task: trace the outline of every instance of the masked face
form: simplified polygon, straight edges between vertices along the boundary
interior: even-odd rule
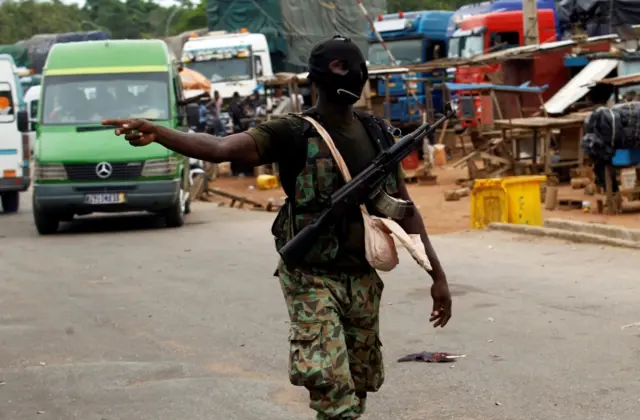
[[[352,105],[360,99],[364,86],[368,79],[368,73],[365,60],[359,48],[349,40],[337,37],[329,41],[320,44],[313,48],[309,62],[310,72],[310,78],[325,92],[332,102],[339,104]]]

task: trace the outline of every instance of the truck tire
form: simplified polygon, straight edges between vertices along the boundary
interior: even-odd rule
[[[36,206],[34,197],[33,208],[33,213],[35,225],[37,230],[40,235],[48,235],[55,234],[58,229],[60,221],[55,215],[49,213],[45,213]]]
[[[184,225],[185,221],[185,216],[187,208],[187,204],[185,199],[185,195],[186,191],[183,189],[181,189],[178,199],[164,212],[165,221],[167,226],[172,228],[176,227],[180,227]]]
[[[166,210],[164,215],[167,226],[172,228],[184,226],[185,218],[184,206],[182,202],[178,199],[170,208]]]
[[[19,192],[15,191],[4,193],[1,196],[1,200],[4,213],[14,213],[18,212],[19,208],[20,201]]]

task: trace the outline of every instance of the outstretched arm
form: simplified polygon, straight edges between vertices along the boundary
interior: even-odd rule
[[[133,146],[145,146],[153,142],[157,142],[170,149],[186,156],[215,163],[232,161],[248,165],[256,166],[260,164],[260,158],[254,137],[246,133],[239,133],[221,138],[202,133],[187,133],[164,127],[145,120],[135,119],[137,120],[107,120],[102,122],[103,125],[111,125],[116,127],[116,135],[124,135],[126,140]]]
[[[248,133],[240,133],[220,138],[204,133],[185,133],[164,127],[158,127],[156,137],[156,141],[166,147],[179,153],[190,157],[215,163],[224,162],[236,162],[252,166],[258,166],[260,161],[255,141]]]

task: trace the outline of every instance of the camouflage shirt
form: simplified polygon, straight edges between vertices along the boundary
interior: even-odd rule
[[[278,163],[281,183],[288,196],[293,196],[297,174],[303,169],[306,161],[307,141],[304,135],[304,122],[299,118],[291,116],[270,120],[247,131],[254,138],[262,164]],[[369,138],[363,124],[355,117],[349,121],[342,121],[327,115],[322,115],[318,119],[331,136],[347,165],[352,176],[354,176],[368,166],[377,155],[377,147]],[[354,208],[353,212],[347,215],[349,221],[347,235],[341,242],[339,254],[331,266],[342,271],[359,270],[370,270],[364,255],[364,230],[360,213],[358,209]]]

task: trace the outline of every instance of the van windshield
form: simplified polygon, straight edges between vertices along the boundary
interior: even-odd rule
[[[218,59],[206,61],[196,61],[184,64],[189,68],[200,73],[214,83],[233,81],[252,80],[252,63],[250,58],[232,58],[230,59]]]
[[[153,72],[151,73],[132,73],[46,76],[44,84],[42,122],[45,125],[86,124],[99,124],[102,120],[112,118],[143,118],[151,120],[168,120],[170,116],[169,97],[169,76],[167,72]]]

